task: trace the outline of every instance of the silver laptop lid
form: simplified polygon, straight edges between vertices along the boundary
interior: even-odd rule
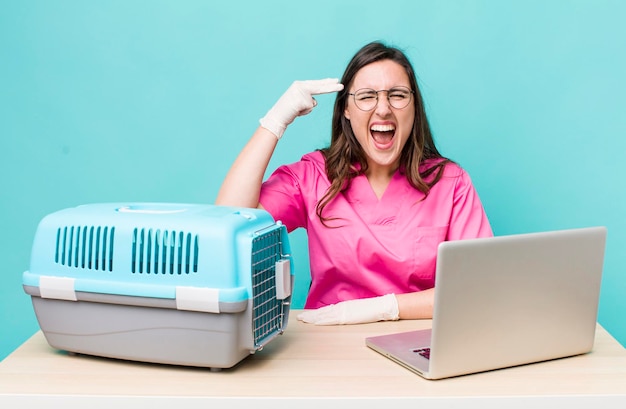
[[[606,228],[602,227],[586,228],[446,242],[439,245],[429,378],[446,377],[495,369],[589,352],[593,346],[606,238]]]

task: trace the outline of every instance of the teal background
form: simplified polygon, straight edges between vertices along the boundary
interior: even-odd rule
[[[626,84],[626,2],[602,0],[447,1],[425,0],[323,0],[312,2],[280,1],[66,1],[0,0],[0,360],[38,329],[30,301],[21,288],[21,273],[28,269],[30,248],[37,224],[47,213],[80,204],[115,201],[213,202],[227,169],[262,117],[293,80],[340,77],[350,57],[366,42],[381,39],[406,50],[417,71],[438,145],[444,154],[459,162],[472,176],[497,235],[597,225],[609,227],[599,321],[621,344],[626,344],[625,222]],[[268,171],[328,143],[333,96],[320,96],[317,110],[295,121],[281,141]],[[294,307],[302,308],[308,284],[308,258],[305,233],[297,231],[290,236],[297,265]]]

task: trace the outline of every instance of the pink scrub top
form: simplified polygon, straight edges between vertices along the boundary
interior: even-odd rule
[[[324,210],[324,216],[341,218],[326,223],[334,228],[323,226],[316,213],[316,205],[326,192],[330,184],[325,171],[325,158],[317,151],[305,155],[299,162],[279,167],[262,185],[260,203],[276,220],[280,220],[290,232],[298,228],[305,228],[308,235],[311,282],[305,308],[316,308],[346,300],[419,291],[434,287],[437,246],[441,241],[493,236],[492,230],[484,209],[467,173],[455,163],[448,164],[440,181],[433,187],[425,200],[424,195],[409,184],[404,174],[398,171],[394,175],[382,198],[378,199],[364,174],[355,178],[348,189],[337,196]]]

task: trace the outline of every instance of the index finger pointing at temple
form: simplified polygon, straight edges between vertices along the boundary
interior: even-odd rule
[[[336,92],[340,91],[344,89],[344,85],[340,83],[338,79],[334,78],[329,78],[327,79],[317,80],[313,80],[305,81],[305,88],[309,91],[311,95],[315,95]]]

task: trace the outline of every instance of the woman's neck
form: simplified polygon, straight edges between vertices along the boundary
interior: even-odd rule
[[[372,166],[370,165],[366,173],[366,176],[374,192],[379,199],[381,199],[398,167],[396,166],[378,166],[376,165]]]

